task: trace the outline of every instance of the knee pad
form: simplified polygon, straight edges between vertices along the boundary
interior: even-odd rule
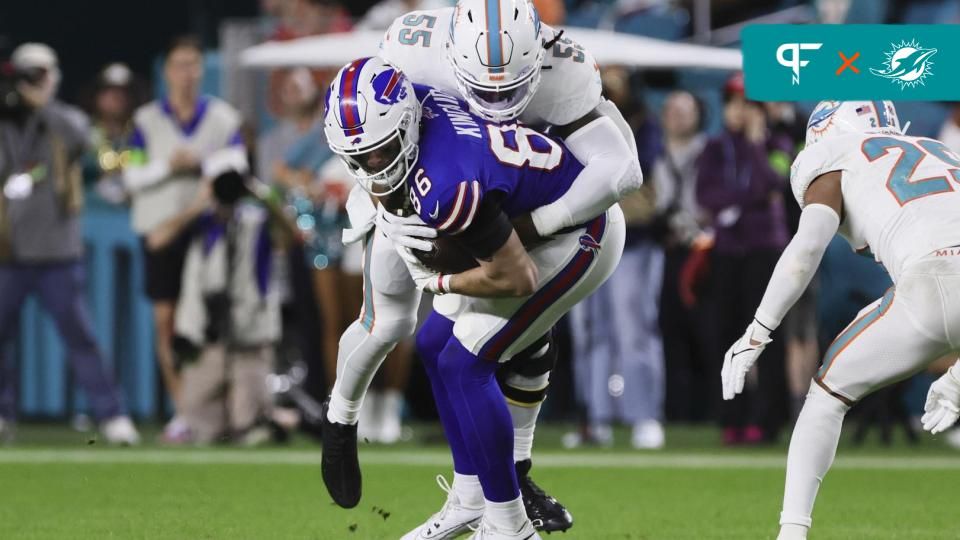
[[[549,383],[549,375],[556,363],[557,357],[557,349],[552,336],[552,332],[548,332],[529,347],[516,355],[509,361],[501,366],[497,373],[497,380],[504,395],[510,402],[522,406],[535,406],[544,401]]]

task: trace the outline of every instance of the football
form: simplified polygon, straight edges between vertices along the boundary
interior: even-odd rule
[[[478,266],[477,262],[461,245],[456,239],[449,237],[440,237],[432,240],[433,248],[430,252],[413,250],[413,252],[421,262],[433,270],[446,274],[456,274]]]

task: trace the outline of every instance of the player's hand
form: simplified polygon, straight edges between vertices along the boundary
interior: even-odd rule
[[[924,409],[925,413],[921,419],[924,429],[933,434],[940,433],[951,427],[960,417],[960,378],[957,373],[960,368],[956,363],[942,376],[933,383],[929,389]]]
[[[425,224],[421,218],[416,214],[406,217],[399,217],[386,210],[382,205],[378,205],[378,211],[376,227],[397,245],[410,249],[429,252],[434,248],[433,244],[429,239],[437,238],[437,231]]]
[[[181,147],[174,151],[170,158],[170,169],[176,173],[191,173],[200,169],[200,159],[189,148]]]
[[[730,400],[742,392],[747,374],[767,344],[772,341],[769,336],[769,331],[754,320],[748,327],[744,335],[733,344],[725,354],[723,366],[721,371],[723,400]]]
[[[440,295],[449,292],[449,287],[450,275],[445,275],[431,269],[422,263],[413,253],[411,249],[397,244],[395,248],[405,263],[410,274],[418,289]]]

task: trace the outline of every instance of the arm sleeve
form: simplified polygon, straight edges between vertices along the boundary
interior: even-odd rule
[[[585,222],[601,214],[618,201],[623,193],[632,191],[642,185],[643,177],[636,152],[632,150],[614,121],[609,116],[601,116],[570,135],[565,142],[567,149],[584,167],[565,194],[551,204],[537,209],[530,214],[540,236],[547,236],[561,229]]]
[[[823,204],[811,204],[802,212],[797,233],[782,254],[774,270],[764,295],[755,315],[757,322],[772,331],[778,326],[787,312],[805,290],[819,265],[825,251],[837,231],[839,224],[839,217],[833,209]]]

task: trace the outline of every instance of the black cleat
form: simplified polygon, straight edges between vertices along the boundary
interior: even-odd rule
[[[361,496],[361,474],[358,457],[357,436],[357,425],[346,425],[332,422],[327,419],[328,402],[324,402],[322,409],[321,425],[322,431],[322,444],[323,448],[321,465],[323,481],[330,495],[336,504],[344,508],[353,508],[359,503]]]
[[[532,461],[528,459],[516,463],[516,470],[523,502],[528,517],[536,529],[546,532],[565,531],[573,526],[573,518],[566,508],[553,497],[547,494],[530,478],[529,473],[532,466]]]

